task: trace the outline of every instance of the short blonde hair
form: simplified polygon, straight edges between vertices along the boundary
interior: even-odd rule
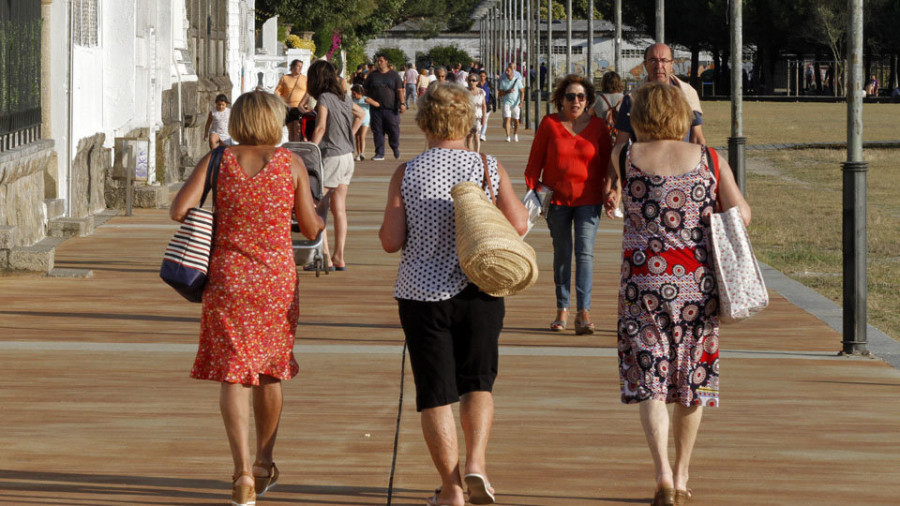
[[[286,112],[286,104],[282,98],[266,91],[252,91],[243,94],[237,98],[232,107],[228,129],[230,136],[240,144],[253,145],[268,145],[273,146],[281,143],[283,126]]]
[[[677,86],[673,86],[665,83],[651,82],[643,85],[631,93],[632,105],[630,116],[632,130],[651,140],[684,140],[693,120],[693,113],[682,90]]]
[[[470,90],[456,84],[447,82],[433,82],[418,101],[418,111],[416,115],[417,125],[426,133],[437,139],[444,140],[456,140],[465,138],[474,123],[474,107]]]

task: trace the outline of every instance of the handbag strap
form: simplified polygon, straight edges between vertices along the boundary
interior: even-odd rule
[[[484,173],[482,187],[484,189],[488,189],[490,193],[491,201],[496,206],[496,200],[494,190],[491,183],[487,161],[486,154],[482,153],[480,155],[483,163],[483,167]]]
[[[208,164],[203,193],[200,202],[199,207],[203,207],[209,192],[212,191],[213,197],[213,206],[215,209],[217,181],[219,173],[219,169],[221,162],[225,146],[219,146],[212,151],[210,155],[209,166]]]
[[[717,184],[715,204],[716,209],[721,210],[721,205],[718,198],[719,190],[720,171],[718,155],[714,148],[708,147],[703,147],[706,151],[705,155],[706,155],[708,167],[712,167],[714,179]]]
[[[626,173],[627,153],[631,146],[631,142],[630,140],[625,144],[623,145],[619,155],[619,175],[622,187],[624,188]]]

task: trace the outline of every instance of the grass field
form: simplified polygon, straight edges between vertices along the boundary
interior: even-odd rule
[[[811,142],[845,142],[847,137],[846,127],[847,105],[843,103],[805,103],[743,102],[743,133],[748,145]],[[863,104],[863,141],[900,140],[900,104]],[[712,146],[726,146],[731,133],[731,118],[730,101],[702,102],[704,113],[704,131],[708,144]]]
[[[842,179],[841,162],[846,160],[846,150],[811,149],[807,150],[747,151],[747,194],[754,213],[750,230],[755,250],[761,260],[842,305]],[[900,340],[900,198],[900,149],[865,150],[865,160],[869,162],[867,219],[868,245],[868,295],[869,323]],[[846,105],[809,103],[744,103],[744,132],[748,145],[812,142],[846,142]],[[900,140],[900,104],[865,104],[863,140]],[[730,104],[726,102],[705,102],[704,132],[710,145],[725,146],[730,132]]]

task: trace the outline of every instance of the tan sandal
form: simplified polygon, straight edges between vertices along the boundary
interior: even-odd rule
[[[675,502],[675,496],[676,492],[674,488],[661,488],[656,490],[651,506],[674,506]]]
[[[238,485],[237,482],[242,476],[247,476],[254,478],[251,472],[243,471],[240,474],[233,476],[233,485],[231,503],[232,506],[256,506],[256,493],[253,485]]]
[[[556,319],[550,325],[550,330],[558,332],[564,331],[566,329],[568,314],[568,309],[558,309]]]
[[[589,335],[593,334],[595,330],[595,326],[590,320],[589,311],[580,311],[576,313],[575,324],[575,335]]]
[[[262,497],[265,493],[276,485],[279,475],[278,469],[274,462],[272,462],[268,470],[268,474],[265,476],[258,476],[254,475],[255,486],[254,486],[257,497]],[[266,468],[266,466],[262,464],[254,464],[254,467]]]
[[[685,490],[675,490],[675,494],[674,501],[675,506],[682,506],[686,504],[691,501],[693,492],[690,488]]]

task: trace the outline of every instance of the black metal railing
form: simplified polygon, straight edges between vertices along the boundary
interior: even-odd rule
[[[0,152],[33,142],[40,138],[41,114],[41,2],[32,0],[0,0]]]

